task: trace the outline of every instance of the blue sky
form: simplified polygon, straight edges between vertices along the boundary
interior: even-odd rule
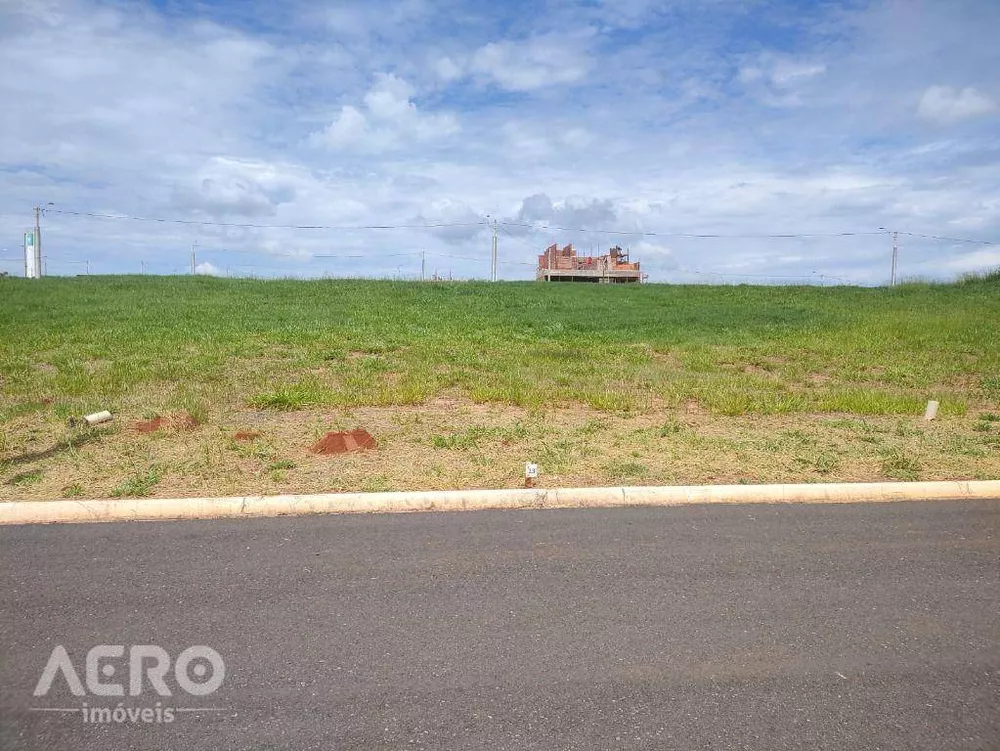
[[[34,204],[54,203],[43,222],[49,273],[93,273],[184,272],[195,241],[203,272],[269,275],[418,275],[423,252],[428,270],[463,277],[488,276],[490,239],[485,216],[499,218],[502,277],[531,278],[535,255],[551,242],[574,242],[584,250],[627,244],[655,281],[804,279],[885,282],[891,244],[882,227],[913,233],[901,236],[901,275],[946,278],[1000,264],[1000,247],[916,237],[926,235],[1000,242],[1000,6],[995,0],[828,2],[717,0],[516,3],[442,2],[125,2],[9,0],[0,5],[0,96],[0,258],[15,259]],[[59,211],[178,219],[187,224],[96,219]],[[343,228],[404,224],[408,229],[288,230],[292,224]],[[19,271],[19,261],[4,260],[0,269]],[[222,227],[211,223],[270,225],[265,227]],[[768,234],[804,234],[812,237],[764,238]]]

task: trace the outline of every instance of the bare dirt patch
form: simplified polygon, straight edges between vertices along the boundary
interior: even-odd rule
[[[378,448],[375,440],[365,429],[358,429],[351,431],[329,432],[309,449],[314,453],[326,455],[333,455]]]
[[[820,372],[811,372],[806,375],[805,380],[806,384],[812,387],[823,387],[835,380],[828,374]]]
[[[688,399],[683,402],[682,409],[685,415],[701,417],[708,414],[707,410],[695,399]]]
[[[255,440],[261,436],[260,431],[239,430],[232,437],[234,441],[241,442],[250,442]]]
[[[167,422],[165,418],[160,416],[158,416],[148,420],[136,422],[133,426],[133,428],[137,433],[144,434],[148,434],[153,433],[163,428]]]
[[[183,412],[177,414],[165,416],[156,416],[150,419],[134,423],[133,428],[137,433],[144,434],[150,434],[162,429],[172,429],[176,431],[188,431],[197,428],[200,424],[199,420],[187,412]]]

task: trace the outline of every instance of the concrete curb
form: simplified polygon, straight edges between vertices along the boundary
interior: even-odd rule
[[[202,498],[102,500],[19,501],[0,503],[0,525],[50,523],[137,521],[146,520],[266,517],[345,513],[395,513],[402,512],[532,508],[662,506],[707,503],[842,503],[936,500],[1000,499],[1000,480],[980,481],[912,482],[833,484],[718,485],[707,486],[526,489],[331,494]]]

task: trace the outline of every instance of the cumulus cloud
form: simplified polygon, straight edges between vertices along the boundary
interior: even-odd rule
[[[590,65],[587,54],[587,43],[594,32],[586,31],[567,34],[547,34],[516,41],[509,40],[487,43],[473,54],[470,67],[473,73],[509,91],[532,91],[546,87],[579,82],[587,75]]]
[[[450,136],[459,130],[457,118],[449,113],[438,114],[421,112],[412,100],[416,90],[404,80],[392,74],[379,73],[369,91],[364,95],[362,108],[347,104],[325,129],[312,135],[312,142],[334,149],[354,148],[374,153],[402,147],[415,142],[425,142]]]
[[[678,269],[678,263],[671,248],[662,244],[643,240],[628,244],[631,261],[639,261],[648,268],[655,267],[659,270],[670,271]]]
[[[431,233],[451,245],[458,245],[466,243],[472,239],[485,233],[486,229],[486,221],[484,216],[477,212],[464,201],[446,198],[433,201],[412,220],[412,224],[450,225],[431,227]]]
[[[577,196],[571,196],[559,202],[554,202],[547,194],[540,193],[525,197],[513,219],[518,222],[532,224],[562,226],[576,228],[615,227],[617,218],[615,209],[611,199],[588,199]]]
[[[928,88],[923,94],[918,105],[918,115],[925,120],[947,125],[971,118],[995,112],[998,108],[996,103],[973,87],[966,87],[960,90],[952,87],[935,85]]]
[[[242,160],[223,157],[213,157],[203,166],[191,184],[176,188],[172,202],[174,207],[201,212],[213,217],[243,216],[248,217],[274,216],[280,204],[294,202],[296,195],[296,182],[274,165],[260,161]]]

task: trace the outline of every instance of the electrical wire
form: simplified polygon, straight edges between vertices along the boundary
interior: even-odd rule
[[[310,258],[334,259],[356,259],[360,258],[372,260],[377,260],[383,258],[410,256],[415,256],[420,255],[421,251],[406,252],[386,254],[357,254],[347,255],[325,254],[314,254]]]
[[[946,237],[933,235],[929,235],[903,231],[899,231],[897,234],[907,236],[940,241],[953,242],[991,246],[1000,245],[1000,243],[996,242],[963,238]]]
[[[531,249],[537,253],[538,249],[533,245],[517,237],[502,225],[498,224],[499,228],[510,238],[523,245]]]
[[[288,225],[226,222],[147,217],[98,213],[47,208],[41,213],[46,214],[50,213],[73,216],[113,220],[121,220],[201,226],[212,226],[232,228],[314,230],[336,230],[340,231],[361,230],[429,229],[437,228],[479,226],[485,224],[485,220],[478,222],[456,223],[436,223],[381,225],[338,226],[330,225]]]
[[[498,222],[502,226],[510,226],[523,227],[538,231],[558,231],[603,234],[626,236],[635,236],[692,239],[783,239],[837,237],[872,236],[886,234],[882,231],[823,233],[738,234],[708,233],[672,233],[641,231],[632,231],[601,229],[571,228],[555,226],[537,226],[529,223],[507,222]]]
[[[404,224],[364,225],[320,225],[264,224],[152,217],[79,211],[47,207],[42,209],[43,214],[55,214],[111,220],[122,220],[200,226],[211,226],[231,228],[356,231],[377,230],[418,229],[488,226],[488,222],[485,218],[475,222],[435,222]],[[690,239],[800,239],[889,235],[890,230],[836,232],[828,233],[677,233],[634,230],[634,231],[546,225],[540,226],[528,222],[498,221],[497,225],[512,239],[518,242],[524,242],[508,231],[505,227],[521,227],[537,232],[553,231],[630,236]],[[1000,245],[999,242],[923,234],[906,231],[898,231],[898,235],[949,242],[957,242],[990,246]]]
[[[719,276],[739,278],[789,279],[796,279],[800,280],[813,279],[827,279],[854,283],[849,280],[838,277],[834,277],[813,272],[806,275],[782,275],[760,274],[746,274],[727,272],[722,272],[695,270],[680,268],[676,268],[671,270],[680,273],[710,276]]]

